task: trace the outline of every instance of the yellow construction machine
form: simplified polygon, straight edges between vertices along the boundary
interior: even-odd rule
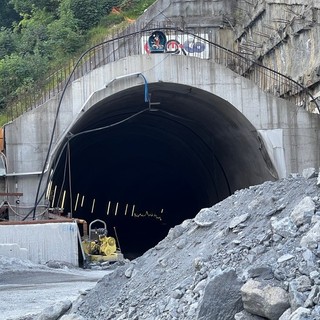
[[[108,235],[106,223],[102,220],[96,219],[89,224],[89,231],[82,241],[82,246],[83,250],[88,262],[114,262],[123,260],[123,255],[121,252],[120,245],[118,249],[117,243],[115,238]],[[96,225],[98,223],[103,226],[93,228],[93,225]]]

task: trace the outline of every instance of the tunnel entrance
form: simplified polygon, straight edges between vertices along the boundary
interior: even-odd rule
[[[236,190],[276,178],[267,158],[261,152],[261,144],[255,129],[241,113],[226,101],[205,91],[192,87],[169,83],[155,83],[148,86],[152,104],[145,102],[144,97],[146,87],[141,85],[123,91],[105,98],[85,112],[70,131],[56,156],[53,166],[51,206],[64,208],[64,212],[69,213],[74,217],[84,219],[89,223],[97,218],[106,221],[110,236],[116,232],[125,257],[132,258],[140,255],[155,245],[167,235],[169,229],[187,219],[193,218],[202,208],[211,206],[227,197]]]

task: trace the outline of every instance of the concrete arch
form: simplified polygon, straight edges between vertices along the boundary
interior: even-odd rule
[[[145,84],[132,87],[102,99],[83,113],[69,131],[72,137],[53,174],[53,186],[57,186],[57,192],[61,194],[66,190],[64,208],[75,217],[91,221],[96,218],[107,220],[108,224],[117,228],[124,252],[128,254],[138,254],[153,246],[163,238],[170,228],[189,218],[193,218],[200,209],[211,206],[229,196],[236,190],[277,178],[276,174],[254,127],[237,109],[225,100],[206,91],[190,86],[166,82],[148,83],[148,91],[152,98],[151,106],[144,100]],[[65,169],[66,156],[70,162],[70,172]],[[67,196],[72,185],[72,198]],[[84,203],[80,204],[83,197]]]
[[[319,117],[308,113],[283,100],[261,91],[257,86],[222,66],[209,60],[169,54],[154,54],[127,57],[94,70],[71,84],[65,92],[58,117],[50,165],[48,169],[53,168],[66,138],[74,137],[70,140],[70,167],[72,171],[72,201],[68,195],[69,185],[61,183],[65,166],[58,164],[53,177],[53,184],[61,191],[66,190],[65,210],[74,211],[74,215],[91,221],[95,218],[106,218],[109,203],[108,225],[117,227],[123,249],[132,252],[138,248],[143,251],[160,241],[172,226],[194,216],[200,208],[210,206],[238,189],[274,179],[279,171],[275,163],[275,171],[257,133],[279,130],[283,145],[282,159],[288,172],[298,172],[307,167],[319,165]],[[58,103],[58,97],[29,112],[5,126],[8,167],[6,178],[9,192],[19,191],[24,194],[20,205],[29,206],[34,204],[35,190],[48,148]],[[121,124],[89,134],[76,135],[82,132],[112,125],[120,120]],[[159,110],[149,110],[149,104],[146,100],[146,88],[151,97],[152,108]],[[79,197],[77,210],[74,210],[78,196],[85,196],[83,207]],[[61,199],[56,198],[53,206],[61,206]],[[134,212],[140,217],[129,217]],[[66,159],[67,153],[63,153],[61,159]],[[138,218],[147,214],[147,219]],[[77,185],[84,189],[76,190]]]

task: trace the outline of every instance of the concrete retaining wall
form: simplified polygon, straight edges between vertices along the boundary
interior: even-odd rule
[[[1,255],[23,259],[27,259],[35,263],[44,264],[50,260],[54,260],[66,262],[78,267],[78,228],[76,223],[47,223],[45,224],[8,225],[0,225],[0,255]]]

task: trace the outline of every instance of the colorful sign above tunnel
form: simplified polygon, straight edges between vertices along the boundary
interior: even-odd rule
[[[142,51],[144,54],[161,53],[169,53],[196,57],[204,59],[209,59],[209,47],[205,40],[208,40],[208,34],[199,34],[198,36],[194,36],[189,34],[175,35],[177,34],[166,34],[161,31],[155,31],[149,36],[142,36],[141,41]]]

